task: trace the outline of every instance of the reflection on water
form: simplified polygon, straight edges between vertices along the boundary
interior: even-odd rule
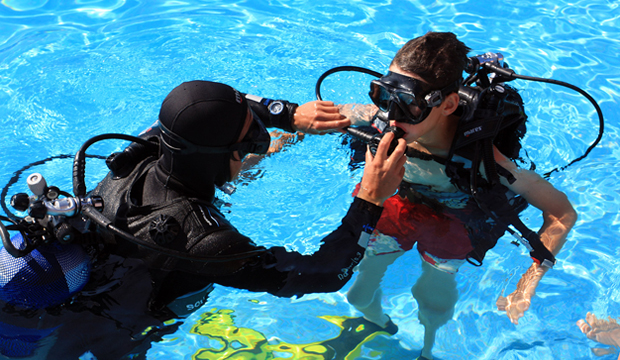
[[[356,359],[360,354],[362,345],[380,335],[389,336],[386,332],[382,331],[375,325],[361,318],[355,318],[340,316],[322,316],[318,317],[338,327],[340,332],[335,338],[304,344],[293,344],[274,339],[267,339],[264,334],[254,329],[235,326],[234,310],[214,308],[200,315],[199,319],[192,326],[190,333],[204,337],[201,341],[209,345],[204,345],[192,355],[192,359],[200,360],[249,359],[263,360],[278,359],[335,360]],[[375,356],[381,356],[381,352],[375,352]],[[172,343],[177,339],[167,340]]]

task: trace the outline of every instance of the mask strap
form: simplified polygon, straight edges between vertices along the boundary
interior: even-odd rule
[[[158,125],[162,134],[161,139],[162,143],[169,149],[174,152],[184,154],[201,153],[206,154],[227,153],[237,149],[232,146],[212,147],[197,145],[190,142],[168,129],[159,121]],[[175,146],[170,143],[170,141],[178,143],[181,146]]]
[[[443,101],[446,95],[457,91],[462,82],[462,78],[448,85],[441,89],[432,91],[424,97],[428,107],[434,107],[440,105]]]

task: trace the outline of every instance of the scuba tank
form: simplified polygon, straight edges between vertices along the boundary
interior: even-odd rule
[[[90,258],[79,244],[63,244],[59,242],[54,242],[42,245],[21,257],[13,257],[4,246],[0,251],[0,299],[8,304],[29,309],[40,309],[60,304],[81,290],[88,281],[90,272]],[[17,248],[23,246],[24,242],[23,236],[19,233],[9,240]]]

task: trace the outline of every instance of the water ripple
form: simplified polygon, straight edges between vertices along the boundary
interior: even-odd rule
[[[314,85],[319,75],[333,66],[358,65],[384,72],[398,49],[409,39],[429,31],[453,31],[477,53],[502,52],[508,64],[519,74],[562,80],[581,87],[598,100],[608,123],[601,144],[584,160],[552,175],[550,181],[567,195],[579,213],[579,220],[558,258],[559,264],[543,281],[528,313],[516,327],[495,306],[496,297],[512,291],[531,260],[505,238],[489,253],[482,268],[464,267],[458,275],[461,298],[453,319],[437,334],[436,353],[440,359],[591,358],[590,344],[573,324],[588,311],[617,317],[620,298],[619,250],[614,241],[620,233],[620,143],[619,127],[620,9],[618,3],[599,0],[553,1],[389,0],[373,1],[317,0],[197,1],[78,0],[70,2],[37,0],[3,0],[0,6],[0,151],[1,183],[8,181],[14,171],[36,159],[72,152],[91,135],[107,132],[137,133],[156,120],[161,102],[170,90],[184,80],[205,79],[227,82],[243,91],[302,103],[314,99]],[[243,232],[265,245],[280,245],[306,253],[315,251],[321,238],[339,224],[361,172],[348,172],[348,155],[337,136],[312,137],[264,161],[255,170],[259,178],[238,187],[227,216]],[[514,81],[526,103],[529,120],[525,149],[541,173],[564,165],[584,152],[599,133],[594,107],[576,92],[553,85]],[[255,328],[274,339],[324,340],[335,333],[333,328],[316,317],[322,315],[354,315],[342,292],[290,300],[218,287],[208,306],[234,310],[239,326]],[[396,358],[415,357],[422,344],[422,330],[410,289],[421,270],[416,253],[406,254],[389,270],[384,282],[385,308],[402,330],[393,338],[372,340],[366,347],[361,358],[373,358],[373,350]],[[179,329],[175,340],[155,345],[150,358],[188,357],[206,343],[204,338],[188,333],[195,315]],[[365,95],[368,80],[343,76],[325,84],[325,94],[340,101]],[[57,160],[37,168],[63,187],[70,188],[70,163]],[[105,172],[102,164],[88,163],[89,184],[94,184]],[[530,208],[524,216],[533,227],[539,226],[540,213]],[[124,145],[104,144],[93,151],[106,154]],[[21,183],[10,190],[25,191]]]

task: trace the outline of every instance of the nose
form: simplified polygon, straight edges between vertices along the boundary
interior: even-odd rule
[[[406,120],[406,118],[405,114],[398,104],[397,105],[396,101],[391,101],[387,112],[388,118],[390,121],[394,121],[394,120],[398,121],[402,121]]]

